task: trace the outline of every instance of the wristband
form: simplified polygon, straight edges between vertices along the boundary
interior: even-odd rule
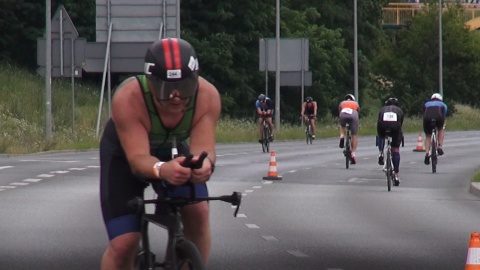
[[[206,158],[210,161],[211,165],[211,173],[213,173],[215,168],[215,163],[207,156]]]
[[[162,162],[160,161],[156,163],[155,163],[153,167],[153,171],[154,175],[158,178],[160,178],[160,170],[161,166],[166,162]]]

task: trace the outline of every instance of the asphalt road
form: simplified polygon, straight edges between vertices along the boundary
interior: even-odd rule
[[[213,242],[209,269],[318,269],[322,270],[405,269],[464,269],[470,233],[480,230],[480,199],[469,192],[469,178],[479,165],[478,152],[480,131],[464,132],[448,132],[444,145],[445,155],[440,157],[437,173],[432,175],[430,167],[423,165],[423,153],[411,151],[416,147],[417,134],[407,134],[401,160],[401,185],[388,193],[384,175],[376,161],[376,152],[373,136],[361,137],[357,154],[358,163],[347,170],[337,139],[316,140],[312,146],[302,141],[290,142],[273,142],[272,148],[276,153],[277,171],[283,180],[265,181],[269,168],[270,154],[261,152],[261,145],[253,143],[218,145],[217,169],[209,184],[211,195],[221,195],[239,191],[243,193],[243,202],[239,217],[233,218],[233,209],[227,203],[211,202]],[[23,156],[0,156],[0,200],[1,206],[0,269],[98,269],[101,256],[108,242],[101,218],[98,194],[99,163],[97,150],[83,152],[46,153]],[[155,247],[161,252],[165,241],[165,232],[154,228],[152,232]],[[147,189],[147,198],[154,195]]]

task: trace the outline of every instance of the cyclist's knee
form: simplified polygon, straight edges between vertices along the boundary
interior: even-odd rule
[[[140,233],[128,233],[123,235],[118,236],[110,241],[109,250],[108,249],[109,254],[117,264],[122,265],[128,265],[132,263],[136,254],[138,246],[140,239]]]

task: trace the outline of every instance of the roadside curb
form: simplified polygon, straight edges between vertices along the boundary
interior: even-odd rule
[[[476,196],[480,197],[480,183],[476,182],[472,182],[471,184],[470,182],[470,190],[469,188],[470,193]]]

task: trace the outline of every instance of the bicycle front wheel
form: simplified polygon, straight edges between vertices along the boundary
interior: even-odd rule
[[[176,255],[176,266],[175,270],[189,269],[192,270],[206,270],[206,268],[199,252],[195,245],[191,242],[187,240],[178,241],[175,249]]]
[[[431,148],[431,157],[432,173],[436,173],[437,161],[437,144],[436,137],[433,133],[432,135]]]
[[[390,191],[391,191],[392,181],[393,181],[392,172],[393,172],[392,167],[391,157],[390,153],[387,153],[386,163],[387,167],[386,168],[387,186],[387,190]]]
[[[346,168],[347,169],[349,169],[350,162],[351,156],[351,143],[350,136],[348,136],[346,137],[345,146],[345,158],[346,164],[345,162]]]

